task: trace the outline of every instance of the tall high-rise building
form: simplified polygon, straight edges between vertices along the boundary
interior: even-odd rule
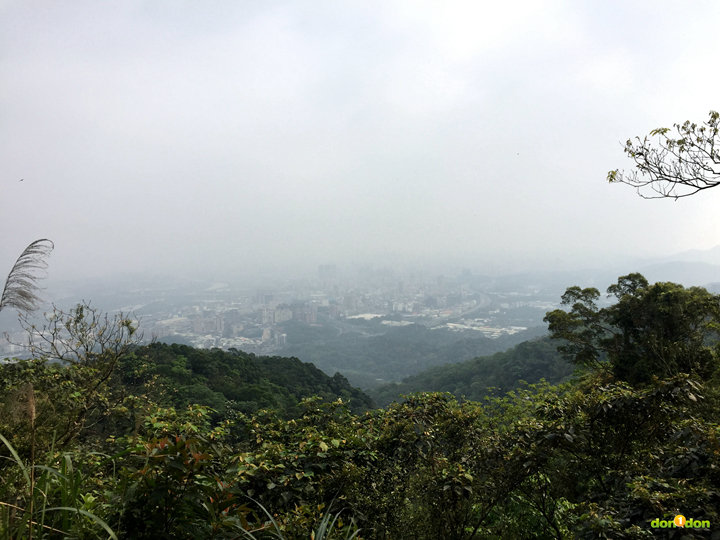
[[[258,290],[256,297],[256,302],[260,304],[268,305],[274,300],[277,293],[275,290]]]

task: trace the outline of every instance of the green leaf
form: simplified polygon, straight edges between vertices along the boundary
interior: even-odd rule
[[[118,540],[118,538],[112,530],[107,524],[107,523],[97,516],[85,510],[69,507],[54,507],[47,509],[38,511],[38,513],[60,510],[61,511],[67,511],[76,512],[86,516],[90,518],[104,528],[108,533],[110,538],[114,540]]]

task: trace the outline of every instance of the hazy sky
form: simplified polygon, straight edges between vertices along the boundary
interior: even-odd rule
[[[568,264],[594,264],[626,255],[656,255],[720,245],[720,188],[680,201],[640,199],[630,187],[606,183],[607,170],[632,166],[621,150],[626,138],[689,119],[703,122],[711,109],[719,109],[720,1],[476,1],[472,2],[372,1],[62,1],[0,0],[0,228],[0,266],[5,273],[28,242],[46,236],[56,243],[49,272],[68,277],[132,270],[193,272],[203,268],[251,272],[258,268],[363,261],[391,264],[449,258],[461,264],[561,259]]]

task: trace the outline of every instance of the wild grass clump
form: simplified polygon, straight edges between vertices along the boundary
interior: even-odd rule
[[[309,540],[359,540],[360,529],[352,517],[349,523],[344,523],[341,518],[342,510],[334,514],[331,512],[333,504],[330,504],[316,528],[310,531]],[[267,516],[268,520],[262,527],[254,530],[243,530],[244,536],[253,540],[260,540],[270,538],[281,540],[290,540],[296,538],[305,538],[304,534],[294,535],[287,532],[286,527],[282,526],[268,510],[265,506],[258,502],[254,501],[260,508],[263,513]],[[295,515],[313,513],[307,506],[296,508]]]
[[[24,540],[60,538],[104,538],[118,540],[117,536],[105,521],[89,510],[94,506],[95,500],[92,494],[83,493],[87,478],[83,475],[81,470],[74,467],[71,453],[61,455],[55,468],[50,457],[44,465],[35,464],[33,449],[29,463],[24,462],[8,439],[0,433],[0,440],[10,453],[9,463],[0,469],[0,540]]]

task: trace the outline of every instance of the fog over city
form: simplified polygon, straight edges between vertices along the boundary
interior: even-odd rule
[[[0,539],[265,539],[368,540],[648,538],[665,528],[672,538],[720,538],[720,69],[720,0],[0,0]]]
[[[50,237],[55,243],[46,284],[51,293],[57,281],[124,275],[202,276],[213,281],[318,272],[319,265],[407,268],[462,268],[493,274],[539,269],[555,271],[602,267],[631,273],[634,260],[655,260],[689,250],[707,250],[720,244],[720,189],[681,200],[643,200],[628,186],[607,184],[607,171],[633,167],[621,150],[626,139],[675,122],[706,120],[709,111],[720,108],[717,60],[720,5],[716,2],[572,2],[550,1],[478,2],[281,2],[277,1],[211,2],[52,2],[4,0],[0,2],[0,190],[2,234],[0,262],[5,273],[31,240]]]

